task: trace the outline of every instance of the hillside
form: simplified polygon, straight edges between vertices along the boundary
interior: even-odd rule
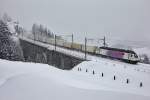
[[[94,62],[92,61],[88,62],[84,62],[80,64],[72,70],[68,71],[61,70],[48,65],[31,63],[15,62],[8,61],[4,60],[0,60],[0,100],[51,100],[49,99],[56,100],[61,100],[59,99],[68,100],[92,100],[90,99],[99,100],[99,99],[106,100],[134,100],[132,99],[141,100],[148,100],[150,99],[149,90],[149,85],[150,81],[148,77],[150,76],[149,72],[148,73],[144,72],[140,72],[132,70],[127,73],[122,67],[117,66],[113,68],[112,66],[107,66],[102,63],[98,62]],[[122,83],[120,81],[120,77],[128,76],[128,75],[134,80],[129,83],[130,84]],[[116,82],[110,77],[115,71],[117,76],[116,78]],[[103,79],[99,74],[98,76],[97,72],[104,71],[104,75]],[[141,81],[143,81],[143,87],[139,87],[139,83],[137,83]],[[93,68],[94,69],[96,74],[94,75],[90,72]],[[87,73],[83,70],[88,67],[88,73]],[[82,68],[82,71],[78,71],[77,68]],[[145,70],[149,71],[149,69]],[[125,70],[128,70],[128,66],[127,69]]]

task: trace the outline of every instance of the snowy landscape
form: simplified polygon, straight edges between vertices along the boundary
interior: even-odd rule
[[[113,1],[81,0],[74,0],[70,1],[66,0],[59,1],[55,0],[36,1],[36,0],[27,1],[23,0],[14,0],[14,2],[3,0],[0,6],[0,100],[121,100],[150,100],[150,45],[149,26],[150,24],[149,19],[150,15],[149,10],[150,1],[134,0],[133,1],[127,0],[122,1],[117,0]]]
[[[63,99],[63,100],[68,99],[77,100],[75,99],[86,100],[90,100],[92,99],[99,100],[100,98],[106,100],[117,100],[115,99],[130,100],[136,97],[136,100],[150,100],[150,85],[149,87],[150,81],[149,79],[150,75],[150,64],[145,64],[139,63],[138,65],[134,65],[125,63],[104,58],[95,57],[87,54],[87,59],[90,61],[84,61],[76,66],[72,69],[68,71],[55,68],[56,67],[45,64],[35,63],[30,63],[18,61],[9,61],[0,59],[0,72],[1,70],[0,79],[0,99],[3,100],[30,100],[37,99],[35,100]],[[14,24],[10,23],[7,23],[8,31],[11,33],[10,38],[11,41],[14,41],[15,44],[19,46],[19,38],[36,44],[42,46],[47,47],[51,50],[54,50],[55,47],[51,45],[38,42],[28,39],[28,35],[23,38],[22,36],[18,37],[15,33]],[[57,47],[57,51],[62,52],[65,54],[70,54],[79,57],[84,58],[84,53],[80,53],[76,51],[66,50],[60,47]],[[24,56],[17,52],[16,52],[12,54],[19,55],[17,57]],[[145,51],[145,53],[149,53],[147,49],[143,48],[142,51]],[[136,49],[139,54],[141,53],[140,49]],[[7,59],[10,60],[15,56],[12,55],[12,57]]]

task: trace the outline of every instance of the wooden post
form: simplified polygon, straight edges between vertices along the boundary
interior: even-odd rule
[[[87,68],[86,71],[87,72],[88,72]]]
[[[104,35],[103,44],[105,48],[106,45],[106,40]]]
[[[56,50],[56,34],[55,36],[55,52]]]
[[[74,41],[74,37],[72,33],[72,45]]]
[[[85,61],[87,58],[87,38],[85,36]]]
[[[93,71],[93,76],[95,73],[93,69]]]
[[[140,87],[144,86],[143,85],[141,81],[140,83]]]
[[[114,74],[114,80],[116,80],[116,76]]]
[[[35,49],[36,51],[35,44],[35,37],[36,39],[35,35],[35,31],[34,33],[34,43],[33,47],[34,51],[33,49],[34,54],[33,52],[34,57],[34,61],[36,64],[36,53]]]
[[[127,85],[129,83],[129,79],[127,79],[126,81]]]
[[[102,73],[102,78],[104,75],[102,71]]]
[[[72,41],[71,46],[72,49],[74,40],[73,37],[73,33],[71,36]]]

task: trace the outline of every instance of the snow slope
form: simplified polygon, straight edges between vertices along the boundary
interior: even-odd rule
[[[120,68],[116,66],[112,67],[113,66],[107,66],[103,63],[92,61],[86,61],[82,63],[77,66],[72,70],[68,71],[61,70],[48,65],[42,64],[29,63],[17,62],[13,62],[4,60],[0,60],[0,100],[55,100],[95,100],[121,100],[119,99],[126,100],[133,100],[131,99],[140,100],[150,100],[150,92],[149,85],[150,81],[149,76],[150,76],[148,72],[142,72],[130,70],[127,75],[128,67],[124,69],[121,65]],[[124,83],[124,78],[128,77],[128,74],[133,80],[128,84]],[[139,87],[138,81],[143,81],[143,87]],[[112,76],[115,72],[116,76],[116,81],[112,80]],[[103,71],[104,75],[103,79],[99,74],[98,76],[98,72],[102,72]],[[95,70],[95,75],[91,74],[91,70]],[[78,72],[78,68],[82,68],[82,70]],[[85,72],[85,68],[88,68],[88,72]],[[123,83],[121,81],[122,79]]]
[[[93,61],[87,61],[82,63],[73,69],[74,70],[75,70],[78,71],[80,78],[83,77],[82,81],[83,80],[87,79],[85,80],[88,81],[84,83],[89,83],[89,81],[91,81],[95,83],[95,85],[90,87],[93,89],[102,89],[112,91],[125,92],[142,95],[150,96],[150,88],[149,83],[150,85],[150,78],[149,80],[150,74],[150,66],[148,69],[148,67],[144,69],[141,67],[129,65],[117,64],[113,64],[108,62],[100,61],[97,62]],[[140,82],[142,82],[143,86],[144,87],[140,87]],[[129,79],[129,83],[127,85],[127,79]],[[114,75],[116,79],[114,81]],[[80,69],[81,67],[81,71],[79,71],[78,70]],[[102,74],[103,72],[103,76],[102,78]],[[87,69],[87,73],[86,71]]]

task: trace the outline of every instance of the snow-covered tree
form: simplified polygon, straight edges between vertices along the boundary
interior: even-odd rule
[[[140,54],[140,62],[148,64],[150,64],[150,61],[147,55],[146,54],[142,54],[141,56]]]
[[[23,60],[23,55],[22,50],[19,44],[17,44],[16,40],[15,42],[13,36],[9,30],[7,25],[6,22],[5,22],[2,20],[0,20],[0,57],[1,59],[14,60]]]
[[[41,37],[47,37],[54,38],[54,34],[46,27],[44,27],[44,26],[40,24],[41,25],[33,24],[32,28],[32,32],[35,38],[38,39]]]
[[[4,23],[9,22],[13,21],[12,20],[12,18],[6,13],[4,13],[2,19]]]

